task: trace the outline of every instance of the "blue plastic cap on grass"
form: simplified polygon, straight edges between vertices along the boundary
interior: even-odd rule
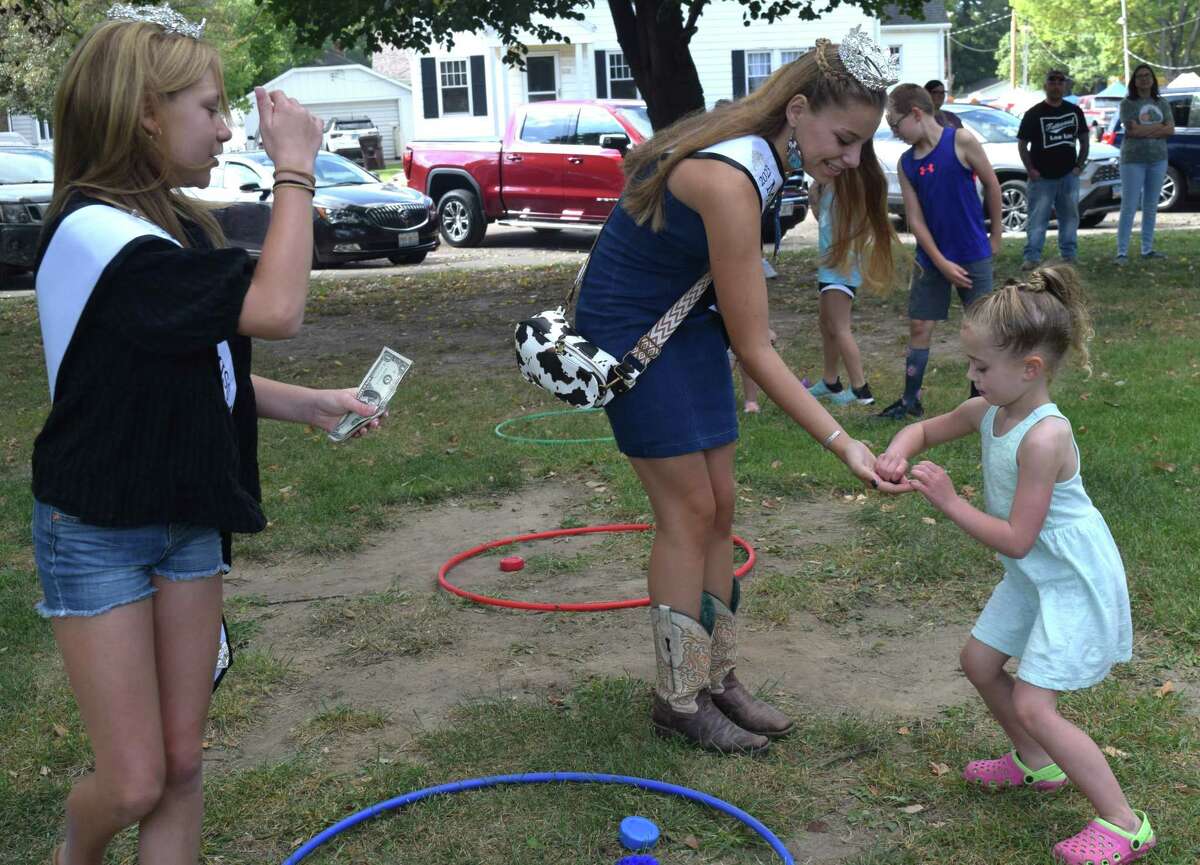
[[[624,857],[617,862],[616,865],[659,865],[658,861],[654,856],[648,855],[636,854]]]
[[[657,843],[660,834],[657,826],[649,819],[638,816],[628,816],[621,821],[619,837],[621,842],[626,849],[637,851],[650,849]]]

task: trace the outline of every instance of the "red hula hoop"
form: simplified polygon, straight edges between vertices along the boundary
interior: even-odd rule
[[[490,541],[454,555],[441,566],[438,572],[438,584],[444,589],[458,596],[476,603],[519,610],[555,612],[598,612],[647,606],[651,603],[649,597],[616,601],[581,603],[541,603],[506,600],[471,592],[449,582],[446,575],[462,562],[479,555],[490,549],[515,543],[566,536],[600,533],[612,533],[632,531],[645,531],[652,528],[651,524],[638,523],[634,524],[617,524],[561,529],[526,534]],[[731,539],[735,545],[746,551],[748,559],[734,571],[734,578],[741,578],[752,569],[756,561],[756,552],[750,544],[737,535],[732,535]]]

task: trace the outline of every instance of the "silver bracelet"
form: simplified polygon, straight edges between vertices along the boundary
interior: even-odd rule
[[[838,438],[842,434],[843,430],[839,428],[833,431],[822,440],[822,445],[825,449],[829,449],[832,442]]]

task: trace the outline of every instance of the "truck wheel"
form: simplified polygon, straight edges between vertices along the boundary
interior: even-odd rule
[[[480,244],[486,231],[486,225],[478,199],[471,191],[460,189],[448,191],[438,202],[438,215],[440,231],[447,243],[456,247],[474,247]]]
[[[1106,211],[1098,211],[1085,214],[1080,216],[1079,223],[1079,228],[1092,228],[1098,226],[1103,222],[1107,215]]]
[[[1183,199],[1184,182],[1179,170],[1172,166],[1168,166],[1160,192],[1158,209],[1163,211],[1175,209]]]

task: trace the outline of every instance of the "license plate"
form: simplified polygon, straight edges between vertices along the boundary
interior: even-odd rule
[[[402,232],[397,236],[398,247],[404,248],[419,245],[419,237],[417,231],[408,231]]]
[[[791,216],[794,212],[794,202],[782,202],[780,209],[780,216]]]
[[[1111,194],[1114,199],[1120,199],[1122,196],[1122,190],[1120,184],[1113,185]]]

